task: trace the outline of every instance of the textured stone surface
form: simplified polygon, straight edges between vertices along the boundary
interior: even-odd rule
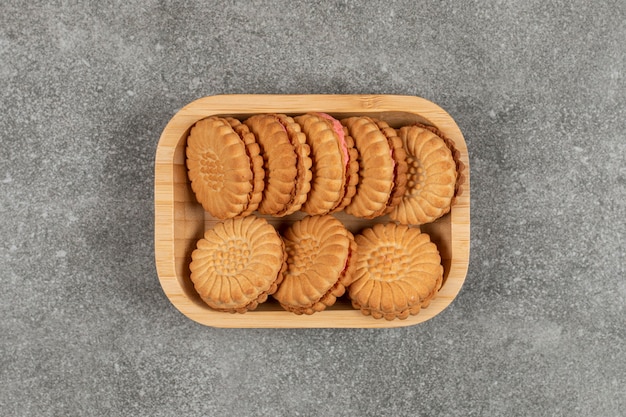
[[[623,1],[345,2],[303,6],[287,2],[172,2],[154,1],[84,4],[4,1],[0,5],[0,279],[0,405],[3,415],[296,415],[429,416],[626,415],[626,337],[624,324],[626,289],[626,82],[626,7]],[[472,257],[465,286],[450,308],[425,324],[392,330],[225,330],[199,326],[178,313],[160,290],[153,259],[153,160],[159,134],[176,110],[198,97],[221,93],[377,93],[419,95],[440,104],[457,120],[469,145],[472,174]]]

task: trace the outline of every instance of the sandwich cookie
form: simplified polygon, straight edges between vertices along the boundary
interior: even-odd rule
[[[359,309],[365,315],[371,315],[375,318],[385,318],[386,320],[403,319],[418,313],[420,309],[428,306],[430,302],[442,285],[443,271],[440,254],[435,244],[431,242],[429,235],[421,233],[419,229],[393,223],[381,224],[368,228],[355,237],[358,249],[357,265],[354,282],[350,285],[348,292],[354,308]]]
[[[356,263],[356,245],[352,234],[345,228],[341,222],[331,215],[309,216],[295,223],[283,234],[287,255],[287,270],[284,279],[273,297],[280,303],[283,308],[296,314],[311,314],[321,311],[334,304],[337,298],[345,294],[345,289],[352,281]]]
[[[186,161],[191,187],[199,203],[215,218],[224,219],[248,215],[258,207],[264,185],[263,159],[260,155],[260,149],[249,129],[234,118],[210,117],[199,121],[191,128],[186,147]]]
[[[325,113],[309,113],[293,118],[301,127],[311,151],[312,167],[312,174],[311,189],[301,210],[311,215],[321,215],[342,210],[350,202],[356,191],[356,185],[358,181],[358,156],[352,137],[347,134],[347,129],[336,119]]]
[[[306,143],[305,134],[301,132],[300,126],[290,117],[283,114],[258,114],[246,119],[244,123],[254,134],[260,146],[264,161],[265,177],[265,186],[262,199],[258,208],[259,213],[280,217],[290,214],[300,209],[305,200],[310,189],[311,173],[311,160],[309,156],[310,150]]]
[[[407,154],[407,161],[409,168],[407,187],[406,191],[400,202],[390,214],[390,218],[405,224],[413,224],[418,225],[432,222],[450,211],[451,205],[456,192],[457,174],[457,166],[452,153],[445,141],[436,130],[420,125],[404,126],[399,129],[399,135]]]
[[[359,155],[359,179],[354,197],[345,209],[347,213],[360,218],[374,218],[390,212],[399,201],[405,190],[407,166],[405,152],[395,130],[385,122],[365,116],[358,116],[345,119],[341,121],[353,138]]]
[[[286,267],[286,255],[283,242],[273,226],[264,219],[252,215],[242,218],[225,220],[206,232],[203,238],[197,242],[197,247],[192,253],[192,260],[190,264],[191,280],[202,300],[211,308],[219,311],[244,313],[255,308],[275,292],[283,278]]]

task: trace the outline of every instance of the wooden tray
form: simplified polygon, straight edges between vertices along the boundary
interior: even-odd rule
[[[163,131],[156,151],[155,170],[155,257],[158,276],[164,292],[175,307],[188,317],[202,324],[216,327],[259,328],[382,328],[413,325],[430,319],[446,308],[457,295],[465,279],[469,258],[470,234],[470,206],[469,163],[466,143],[456,123],[442,108],[420,97],[383,95],[222,95],[202,98],[185,106],[170,120]],[[216,222],[196,201],[188,181],[185,163],[185,144],[190,127],[199,120],[214,115],[227,115],[243,119],[252,114],[274,112],[294,115],[320,110],[339,118],[355,115],[367,115],[384,120],[394,127],[416,122],[434,126],[453,142],[460,155],[459,159],[465,167],[459,194],[450,213],[433,223],[422,226],[422,230],[429,233],[441,252],[444,268],[444,280],[442,288],[429,307],[406,319],[389,321],[373,318],[353,309],[346,298],[339,299],[333,307],[312,315],[298,315],[285,311],[271,298],[256,310],[241,315],[213,311],[200,300],[190,280],[189,264],[192,251],[206,229],[211,228]],[[337,216],[354,233],[377,222],[388,222],[387,216],[371,220],[358,219],[339,212]],[[265,217],[278,228],[303,217],[303,212],[279,219]]]

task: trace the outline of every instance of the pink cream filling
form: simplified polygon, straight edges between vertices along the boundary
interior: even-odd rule
[[[330,121],[332,123],[333,129],[336,133],[339,139],[340,146],[343,156],[344,170],[347,170],[348,163],[349,159],[349,155],[348,148],[345,138],[343,127],[341,123],[336,119],[329,115],[325,113],[315,113],[319,116]]]

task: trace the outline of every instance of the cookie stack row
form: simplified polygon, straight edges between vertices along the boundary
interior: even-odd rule
[[[298,314],[313,314],[333,305],[346,291],[353,307],[374,318],[403,319],[427,306],[442,285],[443,271],[440,255],[435,244],[431,242],[429,236],[418,229],[393,223],[379,224],[364,230],[355,237],[332,215],[308,216],[296,222],[281,235],[263,218],[252,215],[242,218],[224,220],[206,232],[193,252],[190,266],[192,282],[201,299],[213,309],[224,312],[243,313],[255,309],[271,296],[286,310]]]
[[[457,169],[451,150],[437,133],[425,126],[411,125],[396,130],[383,121],[365,116],[356,116],[338,120],[325,113],[309,113],[293,117],[282,114],[257,114],[242,121],[229,117],[210,117],[197,122],[192,128],[187,140],[187,166],[192,189],[205,210],[218,219],[244,217],[256,211],[261,214],[282,217],[300,210],[310,215],[322,215],[342,211],[359,218],[374,218],[389,213],[391,219],[406,224],[424,224],[448,213],[455,191]]]

